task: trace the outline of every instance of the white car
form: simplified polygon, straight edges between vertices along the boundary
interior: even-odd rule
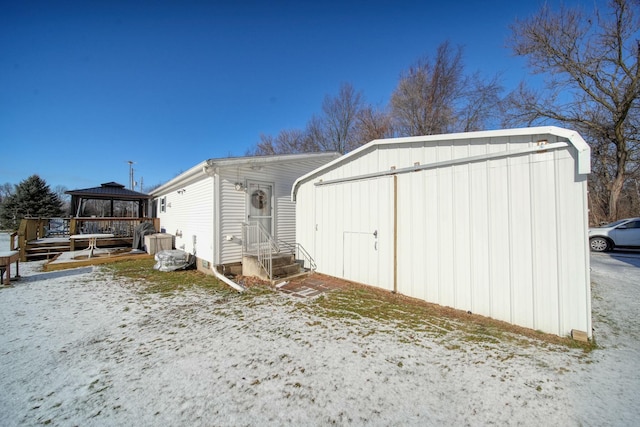
[[[640,248],[640,218],[627,218],[600,227],[590,228],[589,233],[590,247],[592,251],[599,252],[609,251],[617,247],[624,248]]]

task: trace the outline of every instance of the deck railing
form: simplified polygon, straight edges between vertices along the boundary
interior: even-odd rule
[[[79,234],[89,234],[102,233],[113,234],[115,238],[123,238],[128,239],[134,237],[134,229],[140,224],[144,222],[153,222],[155,230],[159,230],[159,218],[107,217],[72,217],[70,218],[25,218],[21,220],[18,232],[18,245],[20,249],[22,258],[26,249],[27,243],[38,239],[51,238],[68,238],[72,235]]]

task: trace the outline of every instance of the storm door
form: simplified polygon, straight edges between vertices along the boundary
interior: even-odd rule
[[[273,184],[257,182],[248,182],[248,223],[260,223],[267,232],[273,236]]]

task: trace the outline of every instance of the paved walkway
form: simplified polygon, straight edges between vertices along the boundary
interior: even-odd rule
[[[307,276],[284,283],[277,286],[280,291],[288,293],[298,297],[313,297],[345,286],[347,282],[325,275],[315,273],[310,276]]]

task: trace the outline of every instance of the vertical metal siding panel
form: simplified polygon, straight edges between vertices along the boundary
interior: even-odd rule
[[[331,258],[330,244],[333,240],[335,246],[337,246],[339,241],[336,230],[332,228],[329,215],[329,204],[336,201],[329,198],[328,186],[318,186],[315,190],[317,195],[316,204],[318,215],[317,221],[318,227],[317,239],[318,255],[318,271],[324,273],[338,277],[340,277],[335,267],[335,264]]]
[[[322,272],[323,258],[322,246],[325,230],[320,228],[322,224],[322,205],[323,207],[322,199],[321,188],[314,185],[312,181],[307,181],[301,185],[299,192],[304,189],[304,199],[297,202],[296,213],[296,217],[298,218],[307,216],[308,209],[313,205],[313,221],[307,223],[309,228],[306,229],[306,235],[301,242],[310,253],[316,264],[316,271]],[[302,230],[297,225],[301,222],[297,222],[296,227],[297,234]],[[309,243],[309,248],[304,244]],[[304,220],[309,221],[310,217]]]
[[[559,280],[560,286],[558,295],[560,314],[560,335],[569,335],[572,329],[581,330],[591,335],[590,306],[585,308],[584,302],[590,300],[590,286],[588,272],[589,263],[587,245],[587,236],[588,222],[586,214],[587,208],[585,197],[587,183],[586,176],[577,176],[575,170],[575,161],[568,150],[556,152],[556,157],[558,198],[557,217],[559,236],[558,240],[559,248],[559,263],[562,267],[560,271]]]
[[[329,267],[329,274],[342,278],[343,268],[341,261],[343,257],[342,250],[342,230],[337,229],[337,222],[336,217],[339,211],[337,207],[341,201],[337,199],[337,194],[331,185],[321,187],[323,195],[323,214],[324,224],[323,228],[324,236],[324,255],[326,263]]]
[[[425,245],[425,258],[423,263],[424,269],[424,282],[426,286],[425,293],[427,301],[439,303],[441,299],[441,271],[443,267],[441,260],[443,254],[439,249],[441,245],[441,234],[438,214],[442,200],[440,199],[439,170],[428,170],[423,172],[425,183],[425,191],[424,195],[414,195],[417,197],[426,197],[427,201],[424,207],[424,222],[429,232],[423,239],[420,244]],[[434,146],[425,146],[424,151],[424,160],[425,164],[438,162],[438,148]]]
[[[394,234],[393,219],[394,215],[393,206],[393,196],[394,186],[392,177],[388,177],[381,180],[382,188],[382,193],[387,196],[385,198],[387,201],[380,212],[384,215],[379,219],[379,227],[378,248],[379,254],[376,262],[378,271],[379,282],[379,286],[388,290],[393,290],[394,268],[394,249],[393,245],[394,239]]]
[[[426,209],[426,203],[435,203],[433,195],[428,193],[426,187],[426,171],[397,175],[397,197],[398,203],[397,234],[398,292],[402,294],[428,301],[428,287],[438,283],[434,280],[429,283],[427,262],[434,256],[428,253],[429,247],[437,245],[435,233],[431,233],[434,227],[428,227],[435,219],[429,219]],[[408,145],[404,154],[399,155],[399,167],[409,167],[418,164],[425,164],[427,148],[423,142],[416,142]],[[393,208],[393,188],[390,195],[390,207]],[[393,227],[393,217],[391,217],[391,227]]]
[[[493,160],[488,162],[489,208],[489,261],[491,289],[491,308],[489,316],[504,321],[511,322],[511,313],[510,308],[511,304],[510,285],[511,276],[510,271],[510,242],[509,235],[510,225],[508,196],[509,192],[507,164],[506,160]]]
[[[453,216],[454,212],[453,199],[453,172],[452,168],[440,168],[438,172],[438,218],[434,225],[437,229],[439,246],[437,248],[439,255],[440,272],[439,281],[439,304],[452,307],[455,307],[455,287],[454,233]]]
[[[335,230],[331,229],[328,216],[328,206],[329,202],[328,197],[327,187],[323,186],[315,187],[316,202],[316,221],[317,225],[316,242],[316,257],[318,272],[327,274],[339,277],[334,269],[334,266],[329,258],[327,248],[327,241],[338,241],[335,235]]]
[[[558,197],[558,213],[560,258],[559,262],[562,267],[559,277],[559,281],[561,285],[558,295],[560,314],[560,335],[567,335],[574,329],[586,332],[591,336],[591,295],[589,271],[588,226],[587,185],[587,176],[577,176],[576,171],[575,161],[568,151],[559,152],[558,169],[559,192]]]
[[[361,264],[358,258],[370,256],[369,252],[361,253],[364,248],[360,248],[360,245],[365,246],[365,242],[361,241],[357,236],[350,233],[359,232],[365,230],[367,226],[367,219],[364,215],[368,208],[367,199],[364,197],[366,193],[362,187],[362,182],[358,182],[353,185],[349,184],[339,184],[332,187],[339,204],[343,208],[337,211],[335,228],[341,231],[341,239],[335,242],[341,247],[342,258],[336,261],[341,265],[342,276],[361,283],[368,279],[361,276]],[[356,229],[351,229],[350,216],[354,216],[358,218],[360,222]],[[348,231],[349,235],[344,234]]]
[[[415,173],[411,174],[397,175],[397,234],[398,250],[397,265],[398,292],[407,295],[415,295],[417,292],[414,285],[414,277],[416,277],[416,270],[420,268],[415,264],[414,260],[422,258],[418,253],[422,250],[423,246],[414,242],[410,235],[412,229],[418,236],[418,232],[415,227],[419,227],[419,222],[414,222],[414,216],[422,214],[420,210],[411,201],[415,190],[415,179],[421,173]],[[405,245],[411,245],[412,250],[406,250],[400,249]],[[391,199],[389,203],[393,204],[393,193],[390,194]]]
[[[487,162],[469,163],[468,183],[469,201],[468,215],[470,263],[470,275],[471,279],[470,286],[471,311],[475,313],[490,313],[490,307],[488,245],[488,217]],[[487,154],[487,138],[468,140],[468,156]]]
[[[342,277],[344,277],[345,267],[345,262],[350,261],[349,256],[354,255],[345,252],[345,238],[344,234],[345,228],[345,217],[354,214],[361,219],[365,209],[363,205],[363,192],[358,190],[358,188],[350,185],[339,184],[330,187],[337,203],[330,206],[345,206],[345,202],[353,200],[352,197],[356,199],[356,210],[350,212],[345,209],[336,209],[333,213],[334,218],[333,227],[340,232],[339,239],[335,241],[335,245],[339,247],[339,258],[337,255],[333,262],[339,267]]]
[[[533,237],[533,267],[535,276],[534,291],[534,313],[535,329],[558,334],[558,265],[556,212],[555,175],[553,157],[553,152],[533,155],[531,160],[532,176],[532,199],[533,217],[531,222]]]
[[[398,255],[397,259],[398,265],[398,292],[407,295],[422,299],[426,299],[427,284],[424,269],[428,258],[426,251],[427,246],[433,243],[433,237],[427,232],[426,227],[428,221],[425,210],[425,202],[432,197],[425,191],[425,172],[417,172],[409,174],[398,175],[398,231]]]
[[[298,188],[296,196],[296,239],[315,260],[316,255],[315,242],[315,225],[316,211],[314,192],[314,186],[312,182],[305,182]]]
[[[470,310],[472,305],[471,296],[471,265],[469,217],[470,216],[469,195],[469,165],[461,165],[453,168],[453,178],[454,182],[453,191],[453,221],[452,228],[453,234],[454,292],[454,307],[464,310]]]
[[[367,267],[372,260],[373,255],[373,243],[372,232],[369,232],[371,216],[375,214],[369,212],[370,208],[369,202],[370,198],[366,187],[367,182],[360,181],[351,183],[333,185],[333,190],[336,194],[342,208],[337,216],[336,229],[341,231],[341,239],[335,243],[341,247],[342,259],[338,261],[342,270],[341,276],[350,280],[375,286],[368,274]],[[352,220],[357,217],[357,221]]]
[[[469,208],[470,216],[470,248],[473,259],[471,266],[471,274],[473,278],[472,293],[472,304],[471,311],[488,315],[491,311],[491,283],[489,275],[489,216],[488,173],[488,161],[470,165],[469,190],[470,204]]]
[[[511,260],[510,282],[512,291],[512,322],[530,328],[534,328],[533,297],[532,244],[531,228],[532,220],[530,167],[528,155],[509,159],[509,171],[510,193],[509,197],[511,230],[510,234]]]
[[[337,277],[342,277],[342,265],[337,262],[342,259],[342,235],[341,231],[336,228],[335,216],[340,208],[336,197],[336,193],[331,191],[333,186],[319,186],[316,191],[321,195],[320,200],[320,205],[321,219],[319,222],[319,229],[322,234],[321,251],[322,255],[321,260],[321,264],[318,264],[320,272],[324,272]]]
[[[438,213],[441,202],[439,195],[439,173],[436,169],[423,172],[425,184],[425,197],[429,200],[424,206],[424,224],[428,231],[427,235],[423,236],[416,236],[420,244],[424,246],[425,259],[415,261],[423,266],[424,276],[423,281],[426,287],[424,292],[427,301],[438,303],[440,300],[440,273],[442,268],[440,246],[439,218]]]
[[[351,280],[361,282],[365,279],[360,276],[360,263],[358,263],[358,245],[365,245],[355,236],[349,235],[345,235],[345,231],[354,232],[365,228],[365,220],[362,216],[367,207],[362,205],[363,190],[360,188],[363,182],[359,182],[354,185],[348,184],[338,184],[333,186],[332,190],[335,194],[338,201],[338,205],[343,208],[336,210],[336,219],[334,227],[340,231],[340,239],[334,243],[340,247],[342,257],[337,261],[341,267],[342,277],[350,277]],[[353,215],[359,218],[358,230],[349,229],[351,222],[348,218]],[[352,170],[349,170],[348,174],[352,174]],[[369,256],[369,254],[365,255],[361,256]]]
[[[427,217],[427,205],[434,205],[433,194],[429,194],[427,178],[427,173],[423,172],[419,173],[411,174],[414,184],[410,194],[411,199],[411,203],[410,207],[412,216],[411,221],[412,227],[403,233],[410,237],[415,243],[412,244],[412,257],[407,257],[411,262],[412,271],[411,284],[414,290],[416,297],[424,300],[428,300],[428,288],[434,284],[429,282],[429,278],[426,270],[429,245],[433,243],[434,236],[431,232],[433,229],[430,222]],[[399,185],[399,192],[404,191],[403,187]],[[401,249],[401,244],[397,246]]]

